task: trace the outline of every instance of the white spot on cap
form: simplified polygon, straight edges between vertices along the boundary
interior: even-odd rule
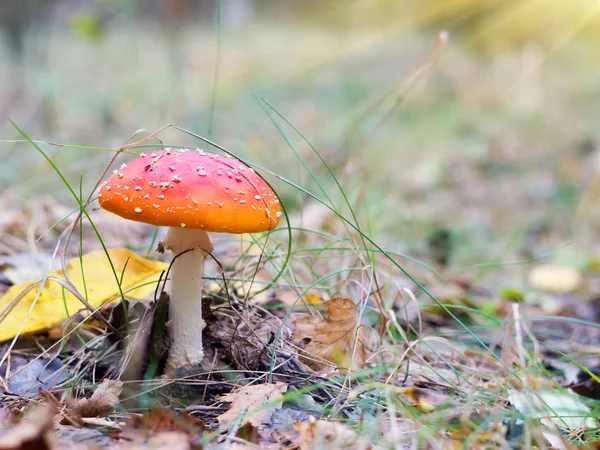
[[[101,198],[102,197],[102,193],[99,193],[98,196],[98,198]]]
[[[169,170],[173,171],[173,173],[176,169],[176,167],[174,166],[169,166]]]
[[[217,171],[217,175],[222,175],[223,173],[221,169],[218,169]]]
[[[161,187],[161,188],[164,192],[170,184],[170,182],[162,182],[160,183],[159,183]]]
[[[127,185],[125,185],[124,188],[125,190],[129,190],[129,186]]]
[[[177,182],[181,182],[182,180],[182,179],[179,175],[175,175],[172,177],[172,181]]]
[[[123,169],[127,167],[127,163],[126,165],[125,163],[121,165],[120,168],[121,169]]]
[[[207,172],[203,170],[199,170],[198,173],[199,176],[206,176],[207,174]]]
[[[241,199],[240,202],[242,204],[246,203],[247,201],[243,199]]]
[[[113,174],[117,174],[118,172],[119,171],[115,169],[114,171],[113,169]]]
[[[196,199],[192,199],[192,203],[195,203],[193,204],[198,205],[198,201]]]
[[[262,197],[259,195],[255,195],[254,198],[258,200],[260,200]]]
[[[135,210],[136,213],[141,213],[142,211],[143,210],[139,207],[136,207]]]
[[[142,157],[142,158],[147,156],[147,154],[145,153],[140,153],[140,157]]]
[[[279,210],[276,214],[276,217],[281,217],[282,216],[282,212],[280,211]]]
[[[143,186],[137,185],[139,186],[135,186],[135,190],[138,191],[139,191],[143,190]]]
[[[186,227],[186,224],[185,223],[181,223],[180,225],[182,228]]]
[[[110,191],[111,189],[111,185],[106,185],[105,187],[107,191]]]
[[[235,181],[242,182],[243,180],[244,179],[240,176],[237,176],[235,179],[237,180]]]
[[[154,181],[150,181],[149,184],[151,187],[156,187],[157,185],[158,184]]]
[[[162,200],[163,198],[164,200],[165,196],[166,195],[161,194],[157,195],[157,198]]]
[[[124,177],[123,173],[119,173],[121,172],[117,173],[118,178],[121,179]]]
[[[149,199],[150,198],[150,194],[145,194],[144,197],[145,199]]]
[[[159,208],[159,205],[157,204],[153,204],[154,209],[155,208]]]

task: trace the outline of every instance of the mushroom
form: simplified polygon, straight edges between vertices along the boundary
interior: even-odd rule
[[[124,218],[154,225],[170,227],[163,246],[179,256],[172,263],[170,285],[169,328],[171,343],[167,365],[171,369],[199,364],[203,359],[202,336],[202,312],[203,262],[207,255],[213,248],[207,232],[249,233],[273,230],[278,224],[282,214],[278,198],[267,183],[251,168],[229,155],[212,154],[199,150],[166,149],[146,155],[142,153],[140,157],[116,170],[102,185],[98,196],[101,207]]]

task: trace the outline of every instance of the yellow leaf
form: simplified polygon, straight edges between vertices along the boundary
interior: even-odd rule
[[[98,307],[109,301],[116,302],[120,300],[118,285],[108,259],[104,251],[95,251],[83,256],[81,265],[79,257],[69,261],[66,268],[69,279],[85,299],[94,307]],[[156,261],[150,261],[139,257],[125,247],[108,250],[117,275],[121,282],[122,291],[129,298],[142,299],[154,291],[161,272],[167,269],[167,264]],[[29,317],[21,330],[22,334],[41,331],[61,323],[85,306],[59,283],[48,279]],[[0,326],[0,342],[13,338],[19,331],[40,288],[35,287],[24,296],[3,321]],[[4,311],[12,301],[32,283],[24,283],[10,288],[0,299],[0,311]],[[62,270],[51,271],[49,276],[65,279]]]

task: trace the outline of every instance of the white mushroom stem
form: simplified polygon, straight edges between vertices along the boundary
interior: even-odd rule
[[[167,366],[171,369],[188,366],[198,365],[203,360],[202,332],[203,328],[202,313],[203,265],[207,252],[212,252],[213,248],[207,233],[202,230],[170,227],[164,246],[176,255],[188,249],[194,249],[177,257],[173,262],[170,273],[169,333],[171,341]]]

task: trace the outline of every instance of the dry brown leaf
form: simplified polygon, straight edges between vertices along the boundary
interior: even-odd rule
[[[323,420],[317,420],[312,416],[307,423],[297,423],[296,430],[300,433],[299,442],[299,446],[300,450],[318,450],[327,449],[331,450],[351,448],[358,450],[369,450],[377,448],[370,444],[364,439],[360,438],[357,433],[340,423]]]
[[[205,427],[203,423],[199,420],[186,414],[178,415],[175,411],[164,408],[152,408],[140,416],[132,416],[127,422],[119,435],[122,440],[133,445],[149,445],[150,442],[160,441],[159,436],[163,434],[182,434],[186,436],[188,445],[200,440]],[[171,447],[171,450],[177,449],[180,447]],[[168,439],[176,439],[169,435]],[[126,448],[137,448],[134,446]],[[145,446],[142,448],[149,448]]]
[[[219,400],[232,403],[231,408],[216,419],[221,424],[239,419],[240,415],[248,415],[244,419],[244,423],[249,423],[260,429],[264,424],[268,424],[275,409],[281,407],[281,400],[276,404],[269,407],[263,408],[264,404],[276,401],[281,398],[286,391],[288,386],[280,382],[273,384],[265,384],[244,386],[234,392],[223,395]]]
[[[49,405],[40,405],[31,410],[19,423],[5,430],[0,430],[0,450],[25,450],[32,449],[47,450],[54,449],[56,440],[54,429],[54,424],[55,410]]]
[[[365,365],[365,348],[360,327],[353,355],[351,355],[357,327],[359,326],[359,318],[356,306],[352,300],[345,298],[333,298],[325,303],[327,310],[327,320],[304,313],[301,318],[296,319],[295,328],[292,338],[292,342],[302,349],[300,353],[303,362],[315,370],[323,370],[331,367],[331,363],[345,369],[359,369]]]
[[[119,397],[124,384],[120,381],[105,379],[95,391],[90,398],[85,398],[77,400],[70,408],[70,416],[77,418],[99,417],[106,416],[113,412],[119,401]]]

